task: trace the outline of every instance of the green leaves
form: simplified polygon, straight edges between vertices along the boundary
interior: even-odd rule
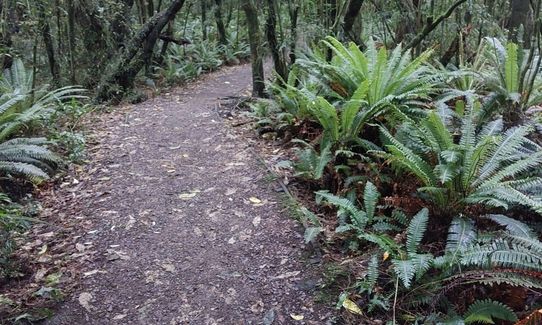
[[[461,126],[460,133],[454,138],[446,127],[445,120],[446,116],[439,115],[435,112],[430,113],[419,125],[410,119],[406,120],[400,129],[405,131],[394,136],[385,128],[381,126],[381,133],[388,143],[386,147],[388,152],[380,155],[386,158],[394,165],[415,175],[425,185],[418,190],[423,192],[438,206],[444,210],[451,206],[458,208],[450,214],[462,213],[467,204],[482,204],[493,207],[507,208],[511,205],[521,205],[529,207],[538,212],[542,211],[542,204],[528,194],[540,184],[540,179],[527,176],[542,166],[542,148],[528,139],[531,127],[523,126],[509,129],[501,136],[496,135],[502,126],[502,121],[482,122],[478,125],[477,104],[475,103],[466,107],[465,113],[460,120]]]
[[[504,76],[506,88],[509,93],[519,93],[519,86],[518,79],[519,75],[518,58],[518,48],[517,44],[509,42],[506,45],[505,75]]]
[[[429,217],[429,213],[427,208],[424,208],[416,214],[412,219],[407,229],[407,241],[406,248],[409,253],[414,253],[416,252],[421,241],[427,228],[427,225]]]
[[[499,302],[488,299],[486,300],[479,300],[470,305],[467,311],[464,316],[464,320],[466,324],[480,323],[487,324],[494,324],[494,318],[507,321],[517,321],[517,317],[513,311],[507,306]]]

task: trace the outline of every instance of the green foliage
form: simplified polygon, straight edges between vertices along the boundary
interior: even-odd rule
[[[480,110],[479,105],[467,106],[465,114],[460,117],[460,129],[449,131],[446,118],[432,111],[420,124],[406,118],[395,137],[385,128],[381,127],[382,134],[388,143],[386,147],[387,153],[380,153],[395,166],[417,177],[424,186],[419,189],[421,197],[429,199],[448,215],[462,212],[466,205],[481,204],[492,207],[508,208],[515,205],[523,205],[542,212],[542,205],[528,193],[541,184],[542,180],[539,176],[530,176],[529,172],[535,171],[542,163],[542,149],[528,138],[531,127],[521,126],[502,132],[502,122],[498,120],[487,123],[477,123]]]
[[[488,299],[486,300],[479,300],[470,305],[467,311],[464,316],[464,320],[465,324],[479,323],[490,324],[494,324],[494,318],[507,321],[517,321],[517,317],[511,309],[507,306],[499,302]]]
[[[22,211],[22,207],[14,203],[4,194],[0,192],[0,279],[4,279],[5,277],[9,277],[13,269],[10,258],[11,255],[15,249],[16,245],[13,235],[17,232],[23,231],[29,227],[30,223],[30,219],[23,216]]]
[[[288,111],[300,119],[311,117],[317,120],[323,128],[326,139],[335,146],[356,143],[359,134],[365,124],[384,114],[392,108],[399,108],[404,111],[412,113],[419,107],[426,104],[430,94],[436,91],[436,82],[441,76],[430,74],[426,64],[432,51],[425,52],[413,60],[409,51],[403,52],[400,45],[390,53],[383,47],[378,50],[374,42],[369,40],[367,50],[363,52],[353,42],[346,46],[330,36],[322,43],[335,54],[329,63],[323,54],[316,53],[304,59],[298,60],[286,82],[280,82],[273,87],[278,101]]]
[[[30,127],[30,123],[48,118],[62,102],[75,99],[83,99],[87,97],[81,95],[84,89],[74,86],[69,86],[60,88],[50,91],[45,87],[35,90],[31,88],[32,74],[25,69],[20,59],[15,59],[12,68],[4,72],[3,78],[0,84],[0,141],[4,141],[22,129]]]
[[[47,149],[45,145],[49,143],[45,138],[16,138],[0,143],[0,175],[21,177],[36,182],[49,178],[48,173],[52,172],[53,168],[61,163],[61,159],[56,155]]]
[[[296,154],[297,160],[294,166],[296,173],[295,175],[304,177],[308,179],[317,180],[321,179],[327,166],[333,159],[330,144],[320,149],[320,153],[317,152],[313,146],[305,142],[297,141],[303,144],[306,148],[302,149],[296,148]]]
[[[535,105],[542,103],[542,94],[541,90],[542,80],[538,74],[539,65],[535,59],[539,54],[530,53],[517,45],[510,42],[503,44],[497,39],[488,37],[484,39],[486,45],[483,54],[487,56],[490,64],[483,74],[487,87],[492,91],[495,98],[502,106],[504,111],[515,105],[524,110]]]

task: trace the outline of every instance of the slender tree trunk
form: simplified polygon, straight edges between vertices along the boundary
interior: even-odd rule
[[[38,4],[39,27],[44,43],[48,59],[50,71],[53,79],[53,84],[57,87],[59,87],[61,83],[60,78],[60,68],[56,59],[53,40],[51,36],[51,29],[49,24],[45,5],[41,0]]]
[[[261,38],[258,19],[258,13],[252,0],[242,0],[242,7],[245,13],[247,21],[250,47],[251,51],[252,69],[253,96],[264,97],[265,91],[263,61],[262,53],[260,52],[261,42]]]
[[[206,21],[207,5],[207,1],[205,0],[201,0],[201,15],[202,33],[202,38],[203,40],[207,40],[207,30]]]
[[[147,5],[148,17],[150,17],[154,16],[155,12],[154,5],[154,0],[147,0]]]
[[[153,50],[162,30],[176,15],[180,11],[184,4],[185,0],[173,0],[167,9],[155,15],[144,24],[127,45],[118,55],[118,59],[111,67],[110,72],[102,78],[98,87],[96,99],[99,101],[103,101],[121,97],[125,91],[132,87],[135,77],[152,57]]]
[[[362,6],[364,2],[364,0],[351,0],[350,2],[344,18],[343,29],[344,32],[346,36],[352,40],[356,40],[358,38],[353,35],[352,34],[354,23],[360,12]]]
[[[287,69],[286,64],[283,58],[277,38],[276,33],[276,19],[275,4],[275,0],[267,0],[268,10],[266,29],[267,40],[270,48],[274,64],[275,70],[280,77],[285,81],[287,77]]]
[[[74,0],[68,0],[67,8],[68,22],[68,41],[69,53],[70,75],[70,84],[76,84],[76,76],[75,57],[76,37],[75,32],[76,34],[75,27],[75,17]]]
[[[291,41],[289,58],[290,56],[290,64],[294,64],[296,60],[297,37],[297,27],[300,8],[298,5],[294,5],[292,8],[289,2],[290,7],[289,8],[291,35],[292,40]]]
[[[216,6],[215,14],[216,26],[217,24],[218,37],[219,43],[222,45],[227,45],[227,41],[226,30],[223,22],[222,13],[222,0],[215,0]]]

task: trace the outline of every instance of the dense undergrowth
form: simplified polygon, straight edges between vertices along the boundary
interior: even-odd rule
[[[539,240],[540,218],[542,211],[542,157],[539,118],[532,108],[541,104],[542,80],[538,72],[541,59],[527,60],[530,50],[492,38],[484,38],[475,58],[454,67],[435,63],[431,49],[416,56],[398,46],[390,51],[369,39],[363,52],[354,42],[346,45],[329,36],[292,66],[286,81],[279,78],[271,86],[271,98],[253,104],[253,115],[259,118],[259,126],[298,138],[292,141],[295,157],[292,162],[294,175],[315,193],[315,202],[321,207],[312,213],[305,209],[306,241],[321,242],[328,258],[337,264],[330,287],[340,288],[337,306],[347,309],[345,317],[354,323],[463,324],[509,322],[536,324],[542,288],[542,244]]]

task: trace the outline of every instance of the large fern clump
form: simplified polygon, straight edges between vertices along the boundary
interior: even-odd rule
[[[392,165],[415,176],[422,184],[418,191],[421,197],[429,199],[445,214],[454,215],[463,212],[466,206],[478,204],[506,209],[517,205],[529,207],[538,212],[542,212],[542,200],[531,194],[542,185],[542,178],[536,174],[542,164],[542,148],[527,137],[532,130],[530,126],[520,126],[504,131],[502,119],[479,123],[481,111],[479,103],[466,106],[465,111],[457,115],[459,127],[455,129],[449,117],[433,112],[419,123],[405,117],[405,122],[399,127],[396,135],[392,135],[386,128],[381,127],[382,134],[385,139],[387,152],[380,152]]]
[[[354,145],[364,125],[383,115],[392,107],[399,108],[405,112],[414,114],[421,108],[428,106],[431,94],[435,93],[443,75],[432,73],[427,64],[432,52],[427,51],[413,59],[409,51],[404,52],[400,45],[390,52],[385,47],[377,48],[376,42],[369,40],[366,51],[361,51],[355,43],[344,45],[333,37],[328,37],[321,43],[325,46],[323,51],[317,48],[309,55],[297,61],[290,73],[288,80],[280,80],[272,87],[276,100],[289,112],[295,114],[298,119],[310,118],[315,120],[323,127],[325,144],[330,143],[335,147]],[[333,55],[330,61],[327,56],[328,49]]]
[[[75,99],[82,99],[87,98],[81,94],[85,91],[83,88],[75,86],[69,86],[56,89],[49,91],[47,86],[37,89],[32,89],[32,73],[26,71],[25,67],[20,59],[15,59],[11,68],[4,71],[3,77],[0,81],[0,142],[5,140],[35,121],[43,120],[52,114],[58,105],[65,101]]]

